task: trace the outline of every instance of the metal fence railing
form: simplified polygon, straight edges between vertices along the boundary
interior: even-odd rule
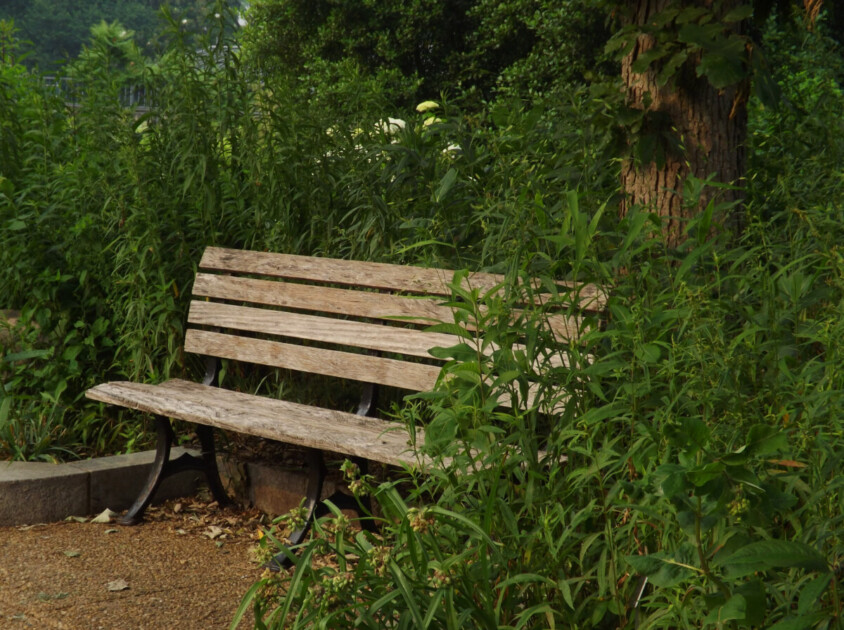
[[[71,77],[47,75],[43,77],[44,85],[71,106],[79,104],[86,94],[85,84]],[[150,105],[144,84],[127,84],[120,88],[118,98],[120,105],[128,109],[140,109],[145,110],[149,109]]]

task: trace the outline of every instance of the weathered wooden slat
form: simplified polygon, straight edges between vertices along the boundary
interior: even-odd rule
[[[321,342],[343,346],[431,359],[430,349],[436,347],[451,347],[467,340],[458,336],[368,323],[273,310],[202,301],[192,301],[187,322],[193,324],[275,335],[304,340]],[[566,354],[554,353],[547,358],[549,368],[568,365]],[[491,344],[483,350],[492,354],[497,348],[496,344]],[[522,344],[515,344],[512,350],[517,351],[525,349]]]
[[[399,319],[430,326],[439,321],[453,321],[453,314],[450,308],[443,306],[433,299],[418,298],[339,288],[287,283],[269,280],[246,278],[197,273],[192,292],[195,297],[206,297],[274,306],[376,319],[391,320]]]
[[[159,385],[152,385],[127,382],[112,382],[96,386],[85,393],[88,398],[141,411],[280,441],[291,444],[343,453],[393,465],[414,464],[420,463],[410,446],[410,436],[405,426],[398,423],[358,416],[354,414],[256,396],[175,379]],[[420,443],[425,437],[420,429],[415,439]]]
[[[402,321],[423,325],[431,325],[438,322],[454,322],[454,316],[451,308],[443,305],[435,299],[412,297],[311,285],[295,284],[269,280],[198,273],[192,291],[193,296],[313,311],[389,321]],[[581,335],[583,321],[580,317],[551,314],[547,316],[548,326],[559,341],[573,341]],[[467,329],[474,330],[470,324]]]
[[[186,332],[185,351],[229,359],[372,383],[416,391],[432,389],[441,370],[435,366],[321,348],[317,348],[206,331],[191,329]]]
[[[366,287],[393,291],[446,296],[451,294],[448,284],[453,280],[454,274],[452,270],[380,263],[356,261],[209,247],[205,251],[199,265],[200,269],[234,273],[241,273],[325,283]],[[606,302],[603,293],[597,285],[557,282],[558,286],[577,290],[580,307],[592,310],[601,310]],[[475,272],[468,275],[465,282],[466,288],[485,292],[503,283],[505,275]]]
[[[253,274],[292,279],[367,287],[395,291],[402,291],[436,295],[450,295],[448,284],[453,279],[453,272],[442,269],[430,269],[392,264],[345,260],[263,252],[247,251],[208,247],[199,264],[200,269]],[[502,280],[491,274],[477,274],[477,287],[493,286]]]
[[[273,310],[209,302],[192,301],[187,322],[194,324],[207,325],[328,343],[432,359],[429,349],[435,346],[452,346],[460,342],[458,337],[450,335],[369,323]]]

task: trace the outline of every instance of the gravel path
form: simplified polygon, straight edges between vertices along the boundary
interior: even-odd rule
[[[244,592],[262,573],[251,554],[257,531],[266,519],[259,512],[218,508],[189,498],[149,510],[146,522],[133,528],[110,524],[67,522],[0,529],[0,628],[11,630],[30,628],[129,630],[152,630],[161,629],[200,630],[227,629]],[[239,628],[252,628],[248,614]]]

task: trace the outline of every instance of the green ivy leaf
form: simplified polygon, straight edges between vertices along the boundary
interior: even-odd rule
[[[677,71],[688,58],[688,51],[682,50],[675,53],[663,66],[657,77],[657,82],[660,87],[665,86],[675,75]]]
[[[712,46],[716,38],[720,37],[723,29],[720,25],[716,24],[705,26],[693,23],[682,25],[678,32],[678,40],[683,43],[699,48],[707,50]]]
[[[687,7],[678,13],[676,22],[679,24],[687,24],[698,21],[702,17],[710,11],[702,7]]]
[[[670,49],[655,47],[640,54],[631,65],[631,70],[636,73],[641,73],[646,72],[651,65],[656,61],[665,57],[670,53]]]
[[[697,68],[697,76],[706,76],[710,84],[717,89],[722,89],[740,82],[746,78],[747,72],[744,65],[746,58],[745,52],[746,40],[738,35],[732,35],[727,38],[718,38],[705,47],[705,51]]]
[[[709,54],[703,56],[697,70],[698,76],[705,76],[713,87],[717,89],[723,89],[731,85],[737,84],[745,78],[745,73],[740,63],[736,63],[720,55]]]
[[[732,23],[741,21],[750,18],[754,12],[752,4],[745,4],[737,7],[728,12],[721,20],[723,23]]]

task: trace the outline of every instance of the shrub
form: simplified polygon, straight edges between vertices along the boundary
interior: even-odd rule
[[[241,613],[251,605],[267,627],[585,627],[834,627],[840,612],[837,587],[842,525],[840,485],[834,471],[840,464],[842,378],[839,339],[844,282],[838,251],[843,217],[818,208],[753,224],[739,241],[707,241],[708,226],[693,223],[685,251],[664,250],[649,215],[633,214],[612,232],[590,226],[569,207],[568,240],[586,242],[582,256],[571,245],[559,252],[578,275],[598,261],[606,276],[615,278],[605,328],[593,327],[568,359],[572,369],[532,369],[536,357],[557,347],[542,326],[541,313],[512,327],[507,305],[489,296],[461,295],[455,318],[459,325],[485,311],[482,329],[488,330],[474,353],[454,347],[451,386],[401,410],[408,423],[426,421],[429,439],[423,449],[454,460],[426,474],[409,473],[372,488],[381,533],[356,532],[337,513],[324,521],[291,572],[263,578],[246,596]],[[524,379],[541,377],[543,384],[538,405],[517,414],[483,402],[524,394]],[[532,340],[527,358],[508,351],[516,334]],[[543,416],[563,394],[567,397],[564,413]]]

